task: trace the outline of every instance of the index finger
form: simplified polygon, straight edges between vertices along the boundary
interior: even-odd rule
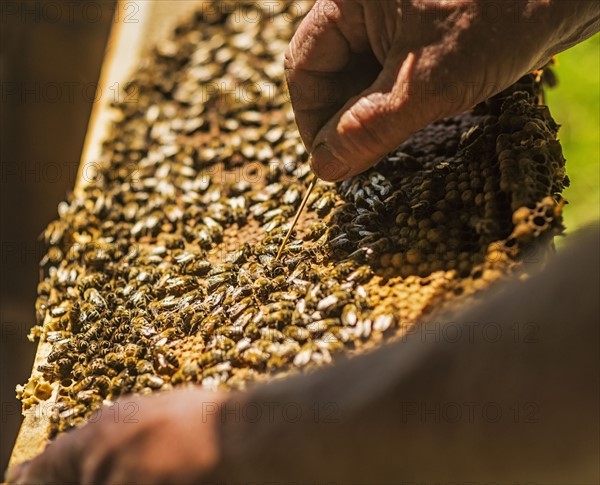
[[[302,22],[286,51],[285,60],[285,68],[290,96],[300,134],[307,148],[311,148],[314,138],[320,129],[344,104],[350,98],[365,89],[375,78],[380,67],[372,54],[365,24],[365,18],[362,6],[355,0],[318,0]]]

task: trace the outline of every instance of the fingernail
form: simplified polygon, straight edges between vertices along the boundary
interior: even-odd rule
[[[27,461],[9,468],[5,472],[4,482],[8,483],[13,483],[20,479],[29,463],[29,461]]]
[[[340,180],[350,171],[350,166],[344,161],[335,157],[328,147],[324,143],[317,146],[312,153],[312,167],[316,174],[323,180],[333,182]]]

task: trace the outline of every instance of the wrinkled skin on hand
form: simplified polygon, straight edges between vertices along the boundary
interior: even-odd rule
[[[598,2],[580,1],[535,0],[528,2],[502,2],[463,0],[444,2],[437,0],[319,0],[298,29],[286,53],[285,64],[291,98],[301,136],[305,144],[313,153],[312,166],[317,175],[326,181],[338,181],[365,171],[404,141],[414,132],[440,118],[460,113],[511,85],[526,73],[547,63],[552,56],[591,35],[598,29]]]
[[[223,394],[203,391],[198,388],[188,388],[146,397],[128,396],[118,401],[111,407],[104,407],[95,414],[85,426],[62,435],[49,445],[44,453],[24,466],[7,472],[7,481],[17,483],[134,483],[157,484],[195,483],[200,477],[207,476],[219,460],[217,431],[218,411],[224,399]]]

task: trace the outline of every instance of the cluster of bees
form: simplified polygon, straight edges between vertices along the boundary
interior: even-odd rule
[[[312,177],[307,154],[296,129],[284,82],[283,53],[301,18],[286,11],[294,2],[269,3],[268,16],[257,2],[235,3],[245,14],[222,8],[207,10],[177,28],[172,38],[160,44],[143,63],[126,88],[128,96],[114,106],[114,125],[93,178],[88,177],[59,208],[59,218],[43,233],[49,249],[42,262],[44,274],[38,288],[36,334],[52,348],[19,392],[25,408],[49,398],[53,401],[51,436],[80,424],[99,406],[129,392],[148,393],[192,381],[210,389],[243,388],[248,382],[298,372],[332,362],[336,355],[363,351],[404,333],[420,318],[462,301],[510,274],[526,272],[523,256],[531,246],[549,246],[553,236],[562,230],[560,193],[567,182],[556,126],[547,109],[539,105],[540,86],[531,75],[468,113],[436,122],[415,135],[374,168],[339,185],[319,182],[310,198],[308,209],[279,261],[274,258]]]

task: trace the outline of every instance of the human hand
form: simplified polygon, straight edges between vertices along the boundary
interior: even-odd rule
[[[39,456],[25,465],[9,470],[7,481],[11,483],[42,484],[47,483],[132,483],[156,484],[195,483],[207,476],[220,460],[217,434],[218,412],[224,400],[224,394],[188,388],[146,397],[130,396],[117,401],[112,408],[104,407],[84,426],[60,436]]]
[[[461,0],[446,2],[435,0],[317,0],[313,9],[305,18],[288,47],[285,62],[290,95],[300,133],[306,146],[312,153],[312,166],[317,176],[328,181],[338,181],[365,171],[398,146],[414,132],[440,118],[460,113],[506,88],[528,72],[546,64],[553,55],[588,37],[598,30],[600,10],[596,1],[580,0],[573,1],[545,0],[502,2],[487,0]]]

